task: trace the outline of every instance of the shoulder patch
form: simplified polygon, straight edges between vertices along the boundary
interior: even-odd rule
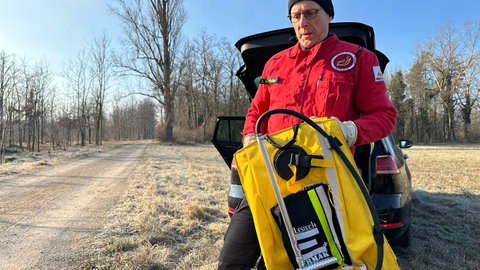
[[[373,70],[374,78],[375,82],[383,82],[384,80],[382,72],[380,68],[380,66],[373,66]]]

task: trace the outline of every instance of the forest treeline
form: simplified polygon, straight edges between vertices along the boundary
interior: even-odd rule
[[[243,116],[249,105],[249,98],[236,73],[243,63],[232,41],[203,31],[194,38],[181,35],[186,16],[182,0],[156,1],[132,0],[115,0],[109,8],[111,15],[118,18],[124,29],[122,36],[113,38],[106,33],[93,37],[75,59],[66,59],[62,71],[53,72],[46,59],[33,61],[27,57],[21,58],[13,53],[8,53],[0,48],[0,140],[2,151],[14,147],[29,151],[38,151],[43,148],[58,149],[73,145],[101,144],[106,140],[149,139],[176,142],[205,142],[210,140],[217,116],[222,115]],[[468,142],[480,142],[480,112],[479,99],[480,77],[480,21],[470,21],[460,27],[448,22],[416,45],[414,63],[406,70],[390,70],[388,65],[385,75],[389,95],[398,111],[397,125],[394,132],[397,138],[408,138],[417,143]],[[124,46],[120,50],[111,44],[117,40]]]

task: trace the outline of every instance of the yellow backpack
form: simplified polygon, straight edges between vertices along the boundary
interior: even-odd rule
[[[299,269],[399,269],[396,257],[383,234],[372,201],[355,165],[352,155],[334,118],[316,118],[310,119],[296,112],[284,109],[275,109],[263,114],[257,123],[257,141],[239,150],[234,156],[242,185],[252,213],[263,258],[268,270]],[[304,122],[267,136],[259,133],[261,121],[276,113],[286,113],[300,118]]]

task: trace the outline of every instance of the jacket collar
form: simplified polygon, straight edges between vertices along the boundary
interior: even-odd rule
[[[309,52],[314,55],[318,55],[317,54],[321,47],[322,48],[328,47],[333,45],[339,40],[337,36],[334,34],[329,34],[329,35],[326,39],[319,43],[308,49],[302,49],[302,48],[299,42],[298,42],[288,50],[288,57],[292,58],[296,58],[301,52],[305,51],[309,51]]]

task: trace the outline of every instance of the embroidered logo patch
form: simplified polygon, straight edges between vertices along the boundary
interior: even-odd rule
[[[380,82],[384,81],[383,75],[381,70],[380,66],[373,66],[373,68],[374,78],[375,82]]]
[[[354,68],[356,64],[356,55],[350,52],[340,52],[332,58],[331,63],[332,67],[336,70],[341,72],[350,70]]]

